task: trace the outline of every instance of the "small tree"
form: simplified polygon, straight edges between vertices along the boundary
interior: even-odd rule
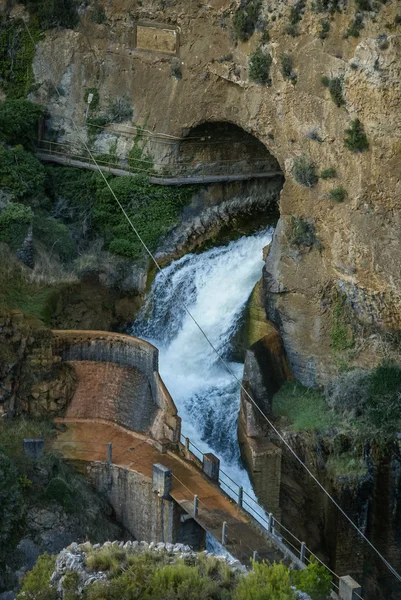
[[[270,69],[272,62],[272,58],[270,54],[266,54],[260,48],[251,54],[249,61],[249,79],[254,82],[264,85],[271,83],[270,74]]]
[[[345,130],[347,136],[344,141],[346,147],[353,152],[358,153],[366,151],[369,149],[369,144],[362,124],[359,119],[356,119],[351,122],[351,124],[349,128]]]

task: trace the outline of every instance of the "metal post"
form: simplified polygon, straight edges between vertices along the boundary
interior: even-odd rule
[[[197,517],[198,515],[198,495],[194,495],[194,517]]]
[[[253,561],[256,562],[258,561],[258,553],[259,552],[255,551],[253,553]]]
[[[225,546],[227,542],[227,523],[225,522],[223,522],[222,531],[222,538],[221,542],[223,546]]]
[[[186,450],[188,450],[189,452],[190,441],[188,437],[186,437],[185,440],[185,446]]]
[[[268,529],[269,533],[273,533],[274,522],[274,518],[272,513],[269,513],[268,518]]]
[[[107,456],[108,467],[112,465],[112,443],[108,443]]]
[[[243,487],[241,486],[239,487],[238,496],[238,504],[242,509],[243,503]]]
[[[303,563],[305,563],[305,556],[306,546],[305,542],[303,542],[301,543],[300,556],[300,561]]]

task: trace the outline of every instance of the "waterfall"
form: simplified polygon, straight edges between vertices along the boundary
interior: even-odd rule
[[[221,459],[221,468],[250,494],[255,498],[247,473],[240,464],[240,455],[237,437],[237,424],[240,396],[239,386],[228,372],[193,321],[184,310],[182,303],[186,304],[189,310],[220,354],[226,359],[238,378],[242,378],[243,364],[230,361],[231,339],[237,328],[246,303],[255,284],[261,276],[263,264],[262,249],[271,241],[273,230],[269,230],[239,239],[224,247],[215,248],[202,253],[187,255],[173,263],[157,275],[147,302],[132,330],[132,334],[147,340],[160,350],[159,363],[160,373],[176,405],[182,420],[182,432],[203,452],[213,452]],[[227,493],[235,497],[236,493],[226,489]]]

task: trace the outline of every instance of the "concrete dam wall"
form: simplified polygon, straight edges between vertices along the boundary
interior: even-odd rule
[[[126,335],[96,331],[74,331],[60,330],[52,332],[52,340],[53,354],[74,367],[77,375],[78,383],[72,399],[67,408],[65,416],[69,418],[92,419],[102,419],[114,422],[133,431],[145,433],[157,440],[168,440],[175,443],[179,441],[181,423],[174,403],[158,373],[158,350],[148,342]]]

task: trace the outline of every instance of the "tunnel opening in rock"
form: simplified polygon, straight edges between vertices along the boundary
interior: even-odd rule
[[[172,230],[160,249],[160,259],[165,265],[189,252],[199,252],[225,244],[244,235],[250,235],[276,225],[279,218],[279,199],[284,183],[284,176],[276,159],[259,139],[233,123],[221,121],[212,122],[208,121],[185,131],[185,136],[176,147],[176,162],[187,176],[198,176],[201,184],[195,191],[190,203],[183,208],[180,224]]]
[[[186,135],[179,145],[179,161],[210,174],[221,175],[221,174],[234,175],[242,174],[247,175],[275,174],[282,177],[282,172],[276,159],[259,139],[239,126],[230,122],[222,121],[212,122],[208,121],[198,125],[191,129],[186,131]]]

